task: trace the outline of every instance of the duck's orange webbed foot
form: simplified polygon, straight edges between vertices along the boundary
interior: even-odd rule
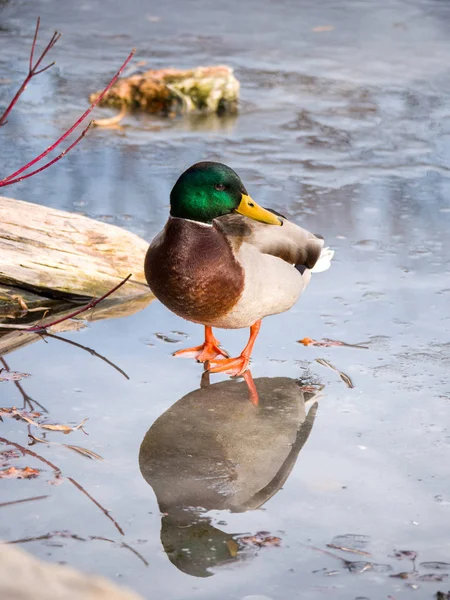
[[[234,376],[238,376],[243,374],[249,367],[250,362],[250,358],[242,355],[235,358],[229,358],[218,360],[209,360],[208,362],[207,369],[209,373],[215,373],[224,372],[230,375]]]
[[[209,360],[207,366],[208,372],[213,373],[224,372],[233,376],[239,376],[246,372],[250,364],[250,358],[256,338],[259,332],[261,324],[261,321],[257,321],[250,329],[250,339],[239,357],[233,358],[228,358],[221,360]]]
[[[228,359],[229,355],[226,351],[220,348],[219,343],[213,334],[211,327],[205,326],[205,341],[202,345],[177,351],[173,353],[173,356],[178,357],[194,358],[199,362],[203,363],[214,359],[218,356],[222,356]]]

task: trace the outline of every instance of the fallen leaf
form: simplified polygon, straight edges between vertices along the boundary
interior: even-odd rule
[[[0,470],[0,479],[7,478],[24,479],[28,479],[33,478],[38,476],[40,471],[38,469],[34,469],[29,467],[21,468],[11,467],[7,469]]]
[[[7,450],[0,452],[0,465],[2,466],[6,466],[10,461],[15,459],[20,458],[21,454],[18,450],[12,449],[11,450]]]
[[[15,371],[9,371],[2,368],[1,370],[0,368],[0,381],[19,381],[23,378],[25,377],[29,377],[31,375],[28,373],[23,373]]]
[[[325,338],[319,341],[307,337],[297,341],[305,346],[326,347],[345,347],[361,349],[368,349],[370,348],[362,343],[352,344],[336,340]]]
[[[269,532],[259,532],[255,535],[251,536],[243,536],[236,539],[244,545],[255,546],[259,548],[264,547],[275,546],[279,546],[281,543],[281,538],[276,537],[268,535]]]
[[[399,559],[402,560],[402,559],[406,559],[414,561],[415,560],[417,556],[417,552],[413,551],[402,550],[398,551],[394,551],[394,556]]]
[[[30,413],[13,407],[11,408],[0,408],[0,415],[6,415],[19,418],[29,424],[42,429],[52,431],[58,431],[67,434],[74,431],[80,430],[87,435],[88,435],[82,427],[89,418],[85,418],[82,422],[75,426],[71,426],[63,424],[52,424],[40,423],[34,420],[42,415],[36,412]]]
[[[40,428],[53,431],[59,431],[65,434],[75,431],[80,430],[87,435],[89,435],[84,431],[83,426],[88,419],[86,418],[76,426],[72,426],[61,424],[37,424]]]
[[[411,572],[400,572],[395,574],[391,574],[390,577],[393,578],[397,578],[406,580],[407,579],[416,579],[418,574],[415,570]]]

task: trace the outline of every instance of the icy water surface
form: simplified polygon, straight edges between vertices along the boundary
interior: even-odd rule
[[[49,496],[33,503],[0,507],[0,538],[24,541],[22,545],[37,556],[105,575],[140,592],[144,598],[235,600],[430,598],[450,588],[450,567],[435,562],[450,563],[450,268],[450,169],[450,4],[437,1],[252,1],[219,3],[175,0],[163,3],[88,0],[81,2],[11,0],[0,7],[0,103],[6,103],[24,71],[36,16],[41,15],[43,36],[56,27],[65,34],[54,51],[58,66],[34,81],[1,132],[0,160],[5,175],[48,145],[85,108],[88,93],[102,87],[133,46],[150,67],[227,63],[234,67],[242,85],[242,109],[237,119],[162,119],[140,115],[127,118],[121,130],[93,130],[77,149],[45,173],[7,190],[7,195],[84,214],[122,226],[150,240],[167,219],[169,191],[179,173],[197,160],[220,160],[237,169],[253,197],[324,236],[337,253],[331,271],[315,276],[304,297],[291,312],[265,320],[255,349],[252,373],[261,396],[258,409],[250,403],[245,382],[214,376],[201,387],[201,367],[192,361],[171,359],[173,350],[200,342],[202,328],[178,319],[157,302],[131,317],[97,323],[65,336],[102,353],[128,373],[129,381],[90,354],[55,340],[41,341],[5,357],[10,368],[32,374],[22,382],[24,391],[50,410],[49,422],[77,423],[87,416],[86,432],[48,433],[48,441],[81,445],[105,458],[94,462],[62,446],[41,444],[32,447],[77,482],[109,512],[110,519],[68,479],[55,486],[52,468],[27,457],[13,463],[44,469],[36,480],[2,480],[1,502],[37,495]],[[27,424],[6,418],[0,425],[0,436],[27,446]],[[304,336],[363,344],[368,348],[303,346],[296,342]],[[13,382],[1,382],[0,406],[22,406],[22,395]],[[225,348],[237,353],[245,343],[247,332],[217,332]],[[352,379],[353,388],[322,362],[323,358]],[[326,544],[359,551],[351,554]],[[408,578],[391,577],[409,571]]]

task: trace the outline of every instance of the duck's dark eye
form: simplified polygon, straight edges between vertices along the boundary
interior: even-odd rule
[[[216,184],[215,185],[215,189],[218,191],[223,191],[225,189],[225,185],[220,183]]]

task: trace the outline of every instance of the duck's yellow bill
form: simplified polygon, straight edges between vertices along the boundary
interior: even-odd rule
[[[236,210],[238,213],[246,216],[254,220],[268,224],[277,225],[282,225],[282,221],[276,217],[276,215],[260,206],[255,202],[254,202],[250,196],[243,194],[240,203]]]

